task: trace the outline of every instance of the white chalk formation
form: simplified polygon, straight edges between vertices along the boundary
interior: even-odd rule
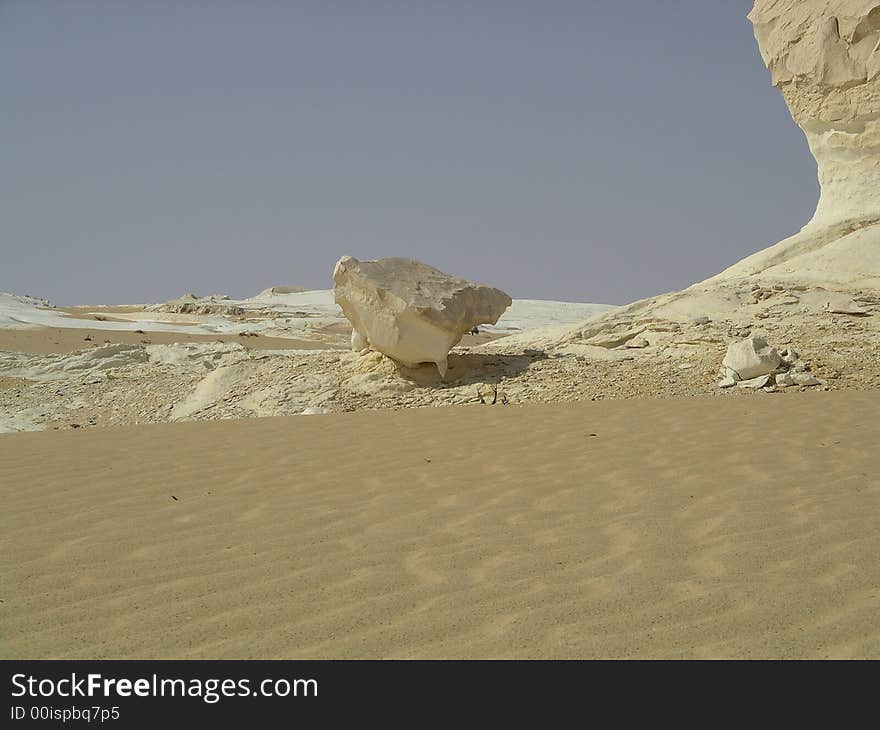
[[[263,290],[253,298],[258,299],[262,299],[293,294],[299,294],[308,291],[305,287],[297,286],[273,286]]]
[[[748,380],[774,371],[780,364],[782,359],[775,348],[769,346],[764,338],[759,336],[753,336],[731,344],[722,362],[722,366],[738,381]]]
[[[768,344],[765,338],[759,335],[752,335],[744,339],[731,343],[722,362],[720,372],[722,378],[718,385],[721,389],[737,386],[743,388],[772,390],[778,387],[803,386],[822,386],[822,382],[809,372],[810,364],[799,360],[799,353],[791,346],[780,353]]]
[[[230,301],[229,297],[224,295],[215,295],[204,297],[200,297],[192,293],[187,293],[177,299],[162,303],[146,306],[146,311],[179,314],[216,315],[227,315],[236,316],[244,314],[244,308]]]
[[[816,297],[826,297],[824,312],[860,317],[872,316],[867,306],[880,290],[880,0],[756,0],[750,15],[760,52],[771,73],[772,82],[781,92],[796,123],[802,128],[818,166],[821,195],[814,216],[799,233],[739,261],[718,274],[687,289],[645,299],[593,317],[576,327],[536,330],[509,339],[496,347],[556,350],[592,344],[597,336],[610,339],[621,333],[656,327],[659,320],[694,328],[697,316],[745,324],[750,318],[778,317],[774,305],[798,306],[805,317],[813,312]]]
[[[335,300],[353,327],[352,348],[357,351],[372,348],[407,366],[415,366],[421,363],[435,363],[442,378],[446,374],[448,353],[470,329],[482,324],[495,324],[512,302],[511,298],[501,290],[453,276],[411,259],[391,258],[363,262],[345,255],[336,264],[333,275]]]
[[[821,195],[813,218],[799,233],[728,268],[719,278],[760,274],[767,277],[880,288],[880,3],[875,0],[757,0],[750,16],[762,57],[771,73],[772,82],[781,92],[796,123],[802,128],[817,163]]]

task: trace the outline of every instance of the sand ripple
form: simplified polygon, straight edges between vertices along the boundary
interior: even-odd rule
[[[4,505],[0,521],[0,655],[10,657],[880,657],[880,448],[880,392],[840,392],[769,398],[607,402],[529,407],[481,407],[151,426],[0,436],[0,480]]]

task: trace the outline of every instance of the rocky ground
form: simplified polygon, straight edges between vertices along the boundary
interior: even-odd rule
[[[694,317],[677,321],[635,314],[611,315],[549,346],[528,346],[528,338],[512,337],[455,349],[450,357],[450,370],[442,381],[435,367],[403,368],[381,354],[343,351],[264,350],[232,342],[160,344],[98,344],[74,354],[36,355],[0,352],[0,430],[65,429],[177,420],[206,420],[389,408],[393,409],[481,404],[501,406],[521,403],[680,396],[773,397],[808,387],[769,384],[763,388],[719,387],[721,363],[729,344],[759,333],[777,350],[796,349],[798,371],[813,374],[819,383],[809,387],[828,390],[880,388],[880,299],[867,294],[829,305],[827,296],[782,288],[754,288],[732,317]]]

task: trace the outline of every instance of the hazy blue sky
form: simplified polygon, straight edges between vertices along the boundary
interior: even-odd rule
[[[457,274],[491,283],[518,297],[620,303],[688,285],[796,231],[811,216],[818,194],[813,160],[761,60],[746,16],[752,0],[403,1],[0,0],[0,290],[41,295],[62,303],[158,301],[189,291],[247,296],[273,284],[328,288],[333,263],[343,253],[362,258],[409,256]]]

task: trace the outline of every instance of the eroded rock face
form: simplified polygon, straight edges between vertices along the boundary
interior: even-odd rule
[[[757,0],[750,14],[760,52],[771,73],[772,82],[781,92],[796,123],[802,128],[817,163],[821,194],[814,216],[801,232],[740,262],[721,274],[722,278],[763,273],[776,278],[798,278],[829,283],[877,287],[880,282],[880,92],[880,4],[877,0]]]
[[[773,84],[782,92],[794,119],[804,131],[817,162],[822,193],[813,221],[829,223],[850,219],[880,218],[880,23],[880,3],[876,0],[757,0],[750,16],[762,56],[770,71]]]
[[[602,344],[624,335],[634,336],[664,320],[685,327],[711,327],[725,319],[749,330],[751,317],[782,318],[797,315],[814,318],[817,296],[829,304],[824,311],[851,316],[869,316],[865,304],[880,293],[880,0],[757,0],[749,16],[762,56],[817,160],[822,195],[812,220],[796,234],[747,257],[714,276],[682,290],[632,303],[593,317],[582,325],[560,331],[537,330],[507,338],[496,347],[569,348],[573,343]],[[846,294],[850,303],[829,302],[828,292]],[[785,313],[775,308],[776,303],[792,308]],[[698,325],[707,316],[713,321]]]
[[[336,263],[333,276],[335,300],[353,327],[352,346],[356,351],[369,346],[405,365],[412,366],[425,362],[435,362],[441,375],[445,375],[449,350],[472,328],[481,324],[494,324],[513,301],[506,293],[494,288],[446,274],[430,266],[406,258],[392,258],[361,262],[351,256],[345,256]]]

